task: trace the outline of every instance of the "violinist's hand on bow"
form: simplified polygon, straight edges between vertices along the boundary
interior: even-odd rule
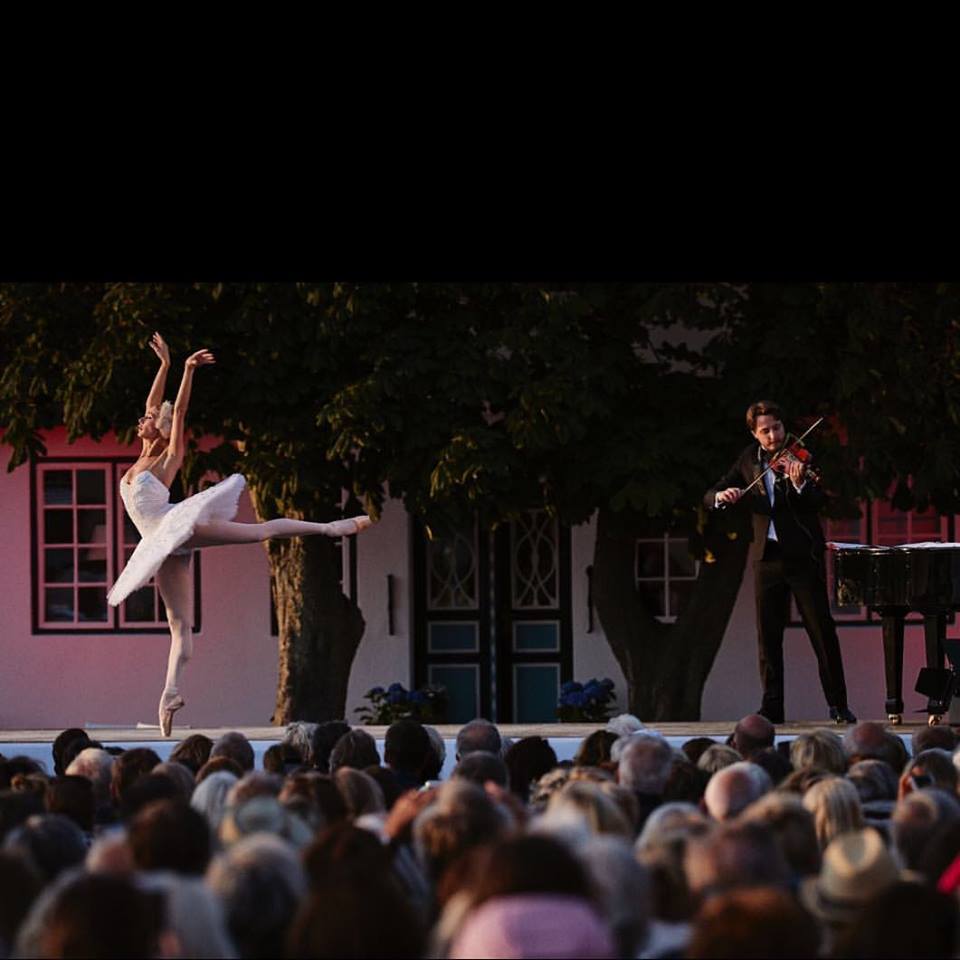
[[[719,504],[734,504],[741,498],[743,491],[739,488],[731,487],[717,493],[715,501]]]

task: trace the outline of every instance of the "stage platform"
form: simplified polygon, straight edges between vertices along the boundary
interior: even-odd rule
[[[170,739],[162,737],[158,726],[143,724],[132,727],[113,726],[91,723],[84,727],[90,737],[104,744],[120,746],[127,749],[137,746],[153,748],[165,760],[176,744],[191,734],[202,734],[214,740],[230,730],[237,730],[245,735],[254,747],[256,768],[261,768],[263,752],[282,739],[285,728],[272,726],[207,728],[175,727]],[[549,741],[559,760],[572,759],[582,739],[596,730],[604,728],[602,724],[554,724],[498,724],[502,735],[513,740],[534,735],[543,737]],[[0,730],[0,754],[8,757],[25,755],[42,762],[49,773],[53,772],[51,744],[61,730]],[[677,748],[692,737],[707,736],[723,743],[733,730],[736,721],[650,723],[647,727],[664,735]],[[789,741],[801,734],[817,729],[830,729],[842,736],[848,728],[825,719],[781,724],[777,728],[777,742]],[[446,743],[447,755],[442,777],[448,777],[455,763],[455,739],[461,725],[435,725]],[[925,719],[888,728],[902,737],[909,751],[912,733],[926,726]],[[386,726],[364,726],[365,730],[373,736],[382,755]]]

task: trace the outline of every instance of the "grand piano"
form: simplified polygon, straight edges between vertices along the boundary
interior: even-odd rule
[[[928,542],[883,547],[846,543],[828,543],[833,562],[835,597],[837,604],[866,606],[881,617],[886,681],[886,712],[891,723],[901,723],[904,708],[902,697],[904,626],[905,616],[913,610],[923,615],[926,665],[920,672],[915,689],[928,697],[926,712],[931,725],[941,722],[955,689],[960,689],[960,641],[946,639],[946,623],[949,612],[960,609],[960,544]],[[943,668],[945,652],[953,669]]]

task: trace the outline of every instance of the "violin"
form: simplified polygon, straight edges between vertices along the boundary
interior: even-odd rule
[[[821,479],[820,470],[812,465],[813,456],[808,448],[804,446],[802,438],[798,438],[788,432],[784,446],[771,460],[767,468],[782,476],[786,475],[791,463],[800,463],[806,467],[807,477],[818,483]]]

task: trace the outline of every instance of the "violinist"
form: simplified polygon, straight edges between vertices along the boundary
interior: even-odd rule
[[[737,506],[752,512],[755,549],[754,577],[762,703],[758,712],[774,723],[784,723],[783,633],[789,619],[790,595],[794,597],[818,663],[820,680],[832,720],[839,724],[857,722],[848,706],[842,659],[838,639],[827,596],[824,562],[825,543],[817,512],[826,500],[811,467],[809,452],[799,444],[788,445],[781,406],[768,400],[751,404],[746,413],[747,426],[754,439],[723,478],[705,494],[704,503],[709,511]]]

